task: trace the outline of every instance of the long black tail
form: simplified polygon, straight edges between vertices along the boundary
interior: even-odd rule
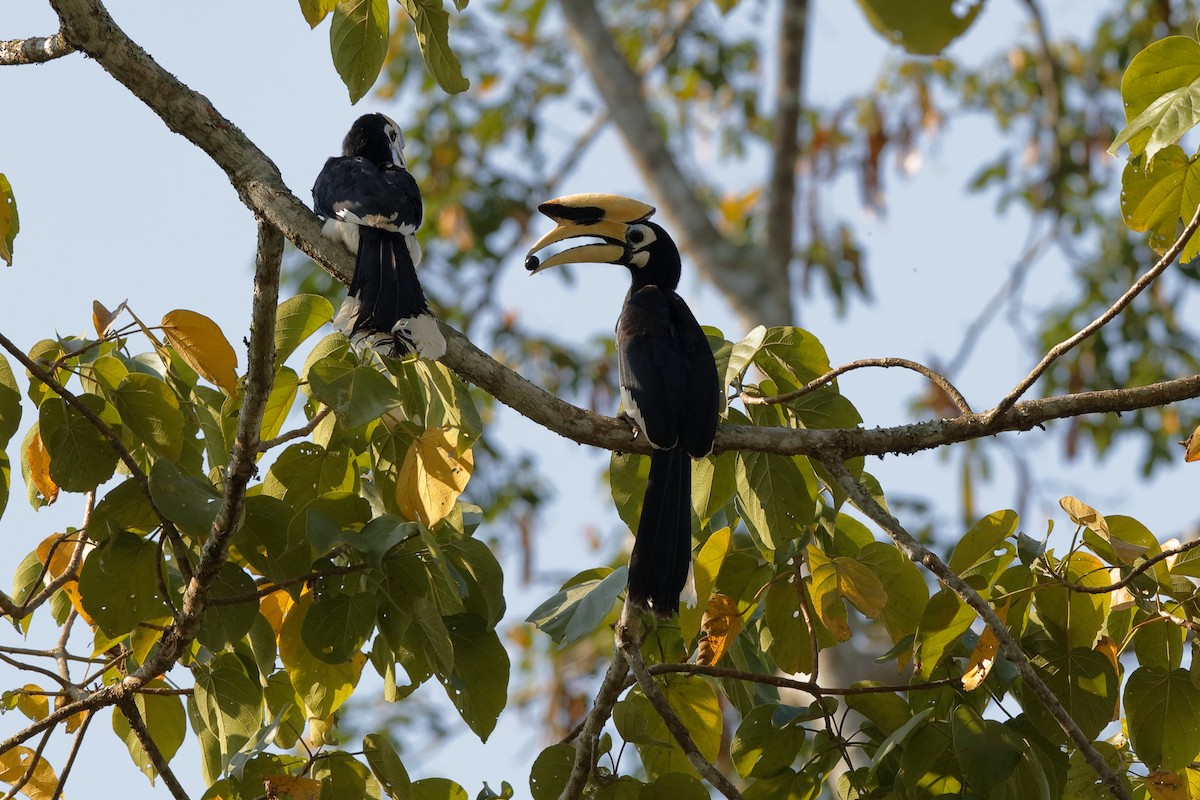
[[[423,291],[404,235],[367,226],[359,226],[359,246],[346,309],[347,319],[334,321],[344,323],[347,335],[373,332],[393,336],[396,323],[401,320],[429,313],[429,307]],[[408,348],[400,336],[395,336],[396,347],[403,352]]]
[[[686,582],[691,560],[691,460],[681,445],[673,448],[653,451],[642,512],[629,565],[628,591],[630,600],[643,606],[649,605],[658,615],[667,616],[677,613],[681,593]]]

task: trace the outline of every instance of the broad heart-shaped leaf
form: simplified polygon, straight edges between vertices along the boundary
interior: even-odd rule
[[[359,800],[375,796],[377,789],[373,784],[369,768],[356,758],[345,752],[334,751],[325,754],[327,758],[318,759],[313,766],[312,775],[319,783],[317,787],[318,793],[314,800]],[[291,797],[297,800],[297,796],[293,793]]]
[[[330,35],[330,43],[334,66],[348,90],[351,103],[355,103],[367,93],[376,81],[385,59],[388,47],[389,13],[387,0],[343,0],[334,7]]]
[[[15,198],[11,184],[4,174],[0,172],[0,257],[10,266],[12,265],[14,240],[19,230],[19,218]]]
[[[207,535],[220,508],[222,495],[206,480],[186,473],[173,463],[165,459],[158,459],[151,468],[149,478],[150,494],[161,513],[186,532],[198,537]]]
[[[859,6],[876,31],[891,42],[903,46],[907,52],[918,55],[936,55],[969,28],[984,5],[983,0],[976,0],[968,4],[945,0],[924,0],[915,6],[910,0],[859,0]]]
[[[401,405],[403,400],[400,390],[375,368],[366,366],[357,366],[345,361],[327,359],[314,364],[308,372],[309,386],[314,397],[333,408],[341,425],[347,429],[353,429],[379,418],[388,411]]]
[[[450,94],[457,94],[469,88],[470,82],[463,76],[461,65],[449,46],[449,15],[444,9],[442,0],[400,0],[414,24],[419,48],[428,69],[442,89]]]
[[[976,612],[949,589],[943,589],[931,597],[920,617],[915,635],[913,654],[916,680],[926,680],[976,619]]]
[[[359,653],[351,661],[336,665],[327,664],[316,657],[304,642],[302,627],[313,602],[312,593],[305,593],[289,608],[278,636],[279,656],[299,697],[310,715],[318,719],[326,719],[349,698],[358,682],[367,657]]]
[[[533,800],[557,800],[565,787],[573,768],[575,748],[569,744],[561,742],[544,749],[534,761],[529,778],[530,792]]]
[[[821,621],[838,642],[847,641],[853,634],[848,626],[846,610],[842,599],[849,600],[862,613],[872,619],[876,618],[886,602],[886,593],[880,581],[869,568],[851,559],[843,557],[830,558],[816,546],[809,546],[807,553],[812,576],[811,590],[816,612]]]
[[[158,549],[155,544],[130,533],[119,532],[110,536],[89,553],[83,564],[79,579],[79,589],[83,606],[105,635],[113,639],[133,631],[139,624],[167,618],[169,612],[157,589]]]
[[[1091,648],[1105,620],[1110,602],[1107,594],[1091,594],[1073,591],[1063,586],[1041,586],[1034,594],[1033,603],[1042,621],[1050,632],[1071,647]],[[1109,582],[1108,569],[1095,555],[1077,550],[1055,568],[1070,583],[1091,587],[1106,586]]]
[[[730,745],[730,755],[736,770],[742,778],[765,778],[778,774],[792,765],[798,757],[805,740],[805,728],[799,724],[776,724],[775,717],[780,706],[773,704],[765,704],[756,707],[742,719]]]
[[[322,22],[327,15],[333,10],[337,3],[337,0],[299,0],[301,10],[310,27],[314,28]]]
[[[857,558],[858,562],[872,570],[881,583],[887,598],[879,617],[894,645],[916,632],[919,620],[929,600],[929,590],[919,568],[909,560],[893,544],[882,542],[870,542],[862,548]],[[907,664],[908,656],[904,655],[897,659],[901,667]]]
[[[807,459],[752,452],[738,452],[735,470],[736,494],[739,509],[752,533],[769,550],[779,550],[790,540],[800,537],[812,522],[816,512],[815,493],[815,476]]]
[[[1176,142],[1200,120],[1200,44],[1189,36],[1170,36],[1152,43],[1135,55],[1126,69],[1120,85],[1127,123],[1108,150],[1113,156],[1121,145],[1128,143],[1132,157],[1145,152],[1147,159],[1154,159],[1157,152]]]
[[[73,492],[85,492],[93,489],[113,476],[118,456],[110,444],[93,424],[79,412],[57,397],[51,397],[44,401],[39,408],[39,432],[49,457],[49,475],[58,487]],[[97,416],[103,416],[106,405],[103,399],[95,395],[83,394],[78,399]]]
[[[1141,667],[1130,675],[1124,688],[1124,704],[1133,751],[1151,769],[1180,770],[1194,760],[1200,752],[1200,692],[1185,669],[1167,671],[1157,667]]]
[[[458,614],[445,620],[453,644],[454,666],[449,675],[438,674],[437,677],[462,718],[481,741],[486,742],[495,727],[499,715],[506,705],[510,667],[508,655],[498,635],[486,627],[480,618],[467,614]]]
[[[187,730],[187,722],[183,704],[178,696],[135,693],[133,699],[149,734],[164,760],[169,763],[184,741]],[[159,774],[152,761],[146,753],[124,714],[119,709],[115,709],[112,718],[114,732],[125,744],[138,768],[152,780]],[[148,688],[168,688],[164,681],[156,680],[147,684]]]
[[[179,461],[183,446],[184,416],[175,393],[161,379],[142,373],[130,373],[121,382],[111,397],[113,403],[121,417],[122,424],[130,430],[137,439],[151,447],[158,456],[174,462]]]
[[[159,520],[136,479],[130,478],[105,493],[96,505],[90,519],[87,531],[89,538],[99,542],[115,531],[126,531],[141,534],[149,533],[158,526]]]
[[[613,720],[621,737],[637,747],[648,776],[654,778],[675,771],[696,775],[695,770],[687,759],[646,697],[638,690],[634,690],[614,707]],[[703,679],[693,676],[671,675],[660,685],[661,690],[692,738],[700,753],[711,763],[715,758],[719,749],[722,730],[722,714],[714,691]]]
[[[6,358],[0,353],[0,450],[2,450],[17,431],[22,414],[21,395],[13,372]]]
[[[619,516],[631,531],[637,530],[642,510],[647,479],[649,474],[650,458],[646,455],[613,452],[610,457],[609,481],[611,494]]]
[[[622,566],[602,576],[577,582],[579,576],[573,579],[560,591],[545,601],[529,614],[526,621],[532,623],[561,647],[569,644],[591,633],[613,613],[616,601],[627,582],[627,568]],[[605,572],[603,570],[590,570],[588,574]]]
[[[329,450],[308,441],[288,446],[271,466],[263,483],[263,492],[297,506],[302,506],[329,492],[357,490],[357,472],[352,463],[348,450]]]
[[[301,636],[310,653],[323,662],[336,665],[348,662],[357,654],[374,627],[376,605],[374,595],[366,591],[352,594],[340,594],[329,597],[318,597],[306,614],[300,629]]]
[[[1007,780],[1019,763],[1025,743],[1004,725],[994,720],[984,720],[971,706],[959,705],[954,708],[951,718],[951,727],[954,754],[968,786],[981,793]]]
[[[166,313],[162,320],[163,333],[170,344],[186,363],[202,376],[231,395],[237,391],[237,355],[217,324],[210,318],[197,312],[181,309]]]
[[[404,766],[387,733],[382,731],[363,736],[363,753],[372,772],[383,787],[388,796],[397,800],[412,800],[412,782]]]
[[[771,583],[766,593],[764,614],[760,622],[760,645],[774,660],[779,669],[786,673],[807,673],[812,671],[812,645],[810,631],[800,610],[800,598],[798,592],[805,591],[805,587],[797,587],[794,576],[790,576],[788,580],[777,580]]]
[[[1182,230],[1182,226],[1192,218],[1200,201],[1200,160],[1196,157],[1189,158],[1176,144],[1165,147],[1148,167],[1143,160],[1131,162],[1122,171],[1121,215],[1132,230],[1149,232],[1149,245],[1157,252],[1163,253],[1172,245]],[[1181,260],[1186,263],[1195,256],[1200,245],[1194,246],[1190,240],[1181,254]]]
[[[411,519],[418,520],[430,529],[447,517],[469,481],[474,465],[472,450],[460,444],[458,428],[434,428],[425,431],[413,441],[398,472],[396,482],[396,501],[402,512]]]
[[[958,542],[952,553],[948,564],[951,570],[961,575],[993,557],[1000,543],[1015,533],[1018,520],[1016,513],[1010,510],[1002,510],[984,517],[977,521]]]
[[[1034,656],[1031,661],[1034,668],[1087,736],[1094,739],[1114,716],[1119,695],[1119,679],[1112,661],[1106,656],[1094,650],[1083,648],[1067,650],[1055,644]],[[1022,704],[1029,716],[1048,736],[1062,738],[1063,734],[1039,700],[1027,690],[1021,692]]]
[[[28,772],[28,779],[24,784],[22,793],[33,800],[52,800],[59,786],[59,780],[50,763],[28,747],[16,746],[0,754],[0,783],[15,785],[23,780]],[[28,768],[34,763],[32,771]]]
[[[233,755],[237,754],[262,728],[263,694],[258,681],[250,678],[236,655],[232,653],[220,653],[205,664],[196,664],[192,669],[194,680],[194,698],[199,717],[209,731],[216,736],[219,744],[220,766],[224,770]]]
[[[227,605],[208,605],[203,612],[200,629],[196,637],[199,642],[213,652],[219,652],[229,645],[237,643],[248,633],[259,614],[256,603],[243,603]],[[209,599],[253,595],[257,587],[249,574],[234,564],[226,563],[210,586]]]
[[[275,335],[275,357],[277,366],[283,364],[299,345],[333,318],[334,310],[330,301],[320,295],[310,294],[301,294],[281,302],[277,309]],[[302,8],[307,4],[321,6],[322,19],[336,4],[330,0],[301,0]]]

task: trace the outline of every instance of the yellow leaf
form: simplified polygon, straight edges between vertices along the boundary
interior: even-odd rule
[[[14,239],[19,231],[19,218],[15,199],[10,182],[3,173],[0,173],[0,256],[10,267],[12,264]]]
[[[34,684],[26,684],[16,699],[16,705],[19,710],[32,720],[37,721],[47,716],[49,712],[49,703],[48,696],[42,693],[42,688]]]
[[[1185,448],[1185,462],[1190,463],[1200,459],[1200,429],[1198,426],[1187,439],[1181,443]]]
[[[420,435],[408,450],[397,476],[395,495],[398,506],[409,519],[418,520],[430,529],[448,515],[467,484],[473,469],[473,457],[470,449],[458,452],[458,429],[448,428],[431,428]]]
[[[729,527],[724,527],[711,535],[701,547],[694,560],[693,575],[696,594],[696,607],[690,607],[685,604],[680,610],[680,629],[685,641],[691,641],[700,629],[701,620],[713,589],[718,572],[729,551],[731,542],[731,531]]]
[[[718,663],[731,646],[743,627],[743,621],[737,609],[736,602],[728,596],[721,594],[713,594],[707,605],[701,625],[701,630],[704,635],[699,642],[697,663],[704,665],[714,665]]]
[[[39,492],[45,499],[48,505],[53,504],[57,498],[60,489],[50,476],[49,471],[50,455],[45,447],[39,430],[34,433],[25,455],[29,468],[30,478]]]
[[[106,335],[112,323],[121,312],[126,309],[126,301],[122,301],[115,310],[110,311],[101,303],[97,300],[93,300],[93,324],[98,336],[103,337]]]
[[[266,619],[275,633],[277,640],[282,629],[284,620],[293,603],[291,596],[282,588],[260,598],[260,612]]]
[[[964,690],[973,691],[985,680],[995,662],[995,658],[998,648],[998,640],[990,627],[985,626],[973,651],[961,680]],[[995,610],[1001,621],[1006,622],[1007,616],[1012,603],[1011,597]]]
[[[294,800],[319,800],[322,787],[321,782],[310,778],[299,776],[275,775],[267,775],[263,779],[268,797],[275,797],[281,794],[285,794]]]
[[[1106,520],[1100,513],[1090,506],[1071,496],[1066,496],[1060,499],[1060,505],[1075,524],[1087,527],[1108,540],[1110,535]]]
[[[28,780],[21,789],[21,793],[33,800],[50,800],[57,788],[58,780],[53,770],[47,762],[36,755],[34,751],[24,746],[19,746],[0,754],[0,782],[12,785],[20,781],[32,763],[36,763]]]
[[[169,343],[187,363],[203,377],[232,395],[236,393],[237,383],[236,367],[238,363],[236,353],[217,325],[208,317],[193,311],[179,309],[169,312],[163,317],[162,326],[164,334]]]
[[[1157,771],[1148,774],[1144,780],[1144,785],[1150,797],[1154,800],[1188,800],[1189,796],[1187,784],[1183,777],[1175,773],[1167,771]]]
[[[1099,639],[1093,649],[1107,658],[1113,667],[1115,674],[1120,675],[1121,671],[1119,660],[1119,648],[1117,642],[1108,636],[1100,636]],[[1112,721],[1120,721],[1120,700],[1115,699],[1113,712]]]
[[[852,632],[848,625],[846,609],[838,588],[839,580],[837,566],[818,548],[810,546],[808,550],[808,557],[811,573],[811,592],[818,617],[837,642],[844,642],[851,638]]]
[[[64,573],[69,564],[76,541],[63,532],[48,537],[39,544],[36,551],[39,561],[47,567],[47,571],[51,578],[56,578]]]
[[[74,733],[81,725],[89,712],[85,711],[81,711],[69,717],[65,723],[65,729],[66,733]],[[69,697],[63,696],[56,696],[54,705],[56,710],[72,701]]]
[[[837,571],[837,584],[838,592],[849,601],[862,613],[870,619],[876,619],[887,604],[887,592],[877,575],[869,568],[852,559],[844,557],[835,557],[832,562]]]

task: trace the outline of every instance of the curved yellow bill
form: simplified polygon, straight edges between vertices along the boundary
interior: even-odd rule
[[[543,261],[532,255],[527,257],[526,266],[532,275],[551,267],[571,263],[616,263],[622,256],[625,250],[621,245],[592,243],[574,247],[553,255]],[[536,262],[531,265],[531,260]]]
[[[628,225],[622,222],[603,220],[583,223],[570,221],[560,221],[559,225],[540,238],[529,250],[529,254],[533,254],[551,244],[570,238],[588,236],[597,237],[624,242]]]
[[[559,223],[570,221],[580,222],[602,220],[617,222],[632,223],[644,221],[654,214],[655,207],[642,202],[618,195],[601,193],[582,193],[563,196],[547,201],[539,205],[539,211]]]
[[[617,195],[598,193],[584,193],[564,196],[539,204],[539,211],[556,222],[556,227],[540,238],[528,252],[526,266],[532,275],[552,266],[570,263],[617,263],[624,254],[626,235],[630,225],[648,219],[655,211],[654,207],[639,201]],[[542,261],[534,254],[549,245],[576,237],[588,237],[606,240],[602,243],[590,243],[567,249]]]

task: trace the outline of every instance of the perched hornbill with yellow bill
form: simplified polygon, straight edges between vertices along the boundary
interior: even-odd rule
[[[676,614],[691,562],[691,460],[712,453],[719,409],[720,389],[713,355],[703,331],[683,299],[675,291],[681,275],[681,255],[665,229],[648,219],[656,209],[639,201],[608,194],[576,194],[541,203],[539,210],[558,224],[532,247],[525,266],[533,273],[561,264],[587,262],[619,264],[628,268],[632,281],[616,325],[620,388],[625,412],[653,447],[645,497],[629,565],[628,600],[661,616]],[[586,236],[594,240],[542,258],[534,254],[553,243]]]

